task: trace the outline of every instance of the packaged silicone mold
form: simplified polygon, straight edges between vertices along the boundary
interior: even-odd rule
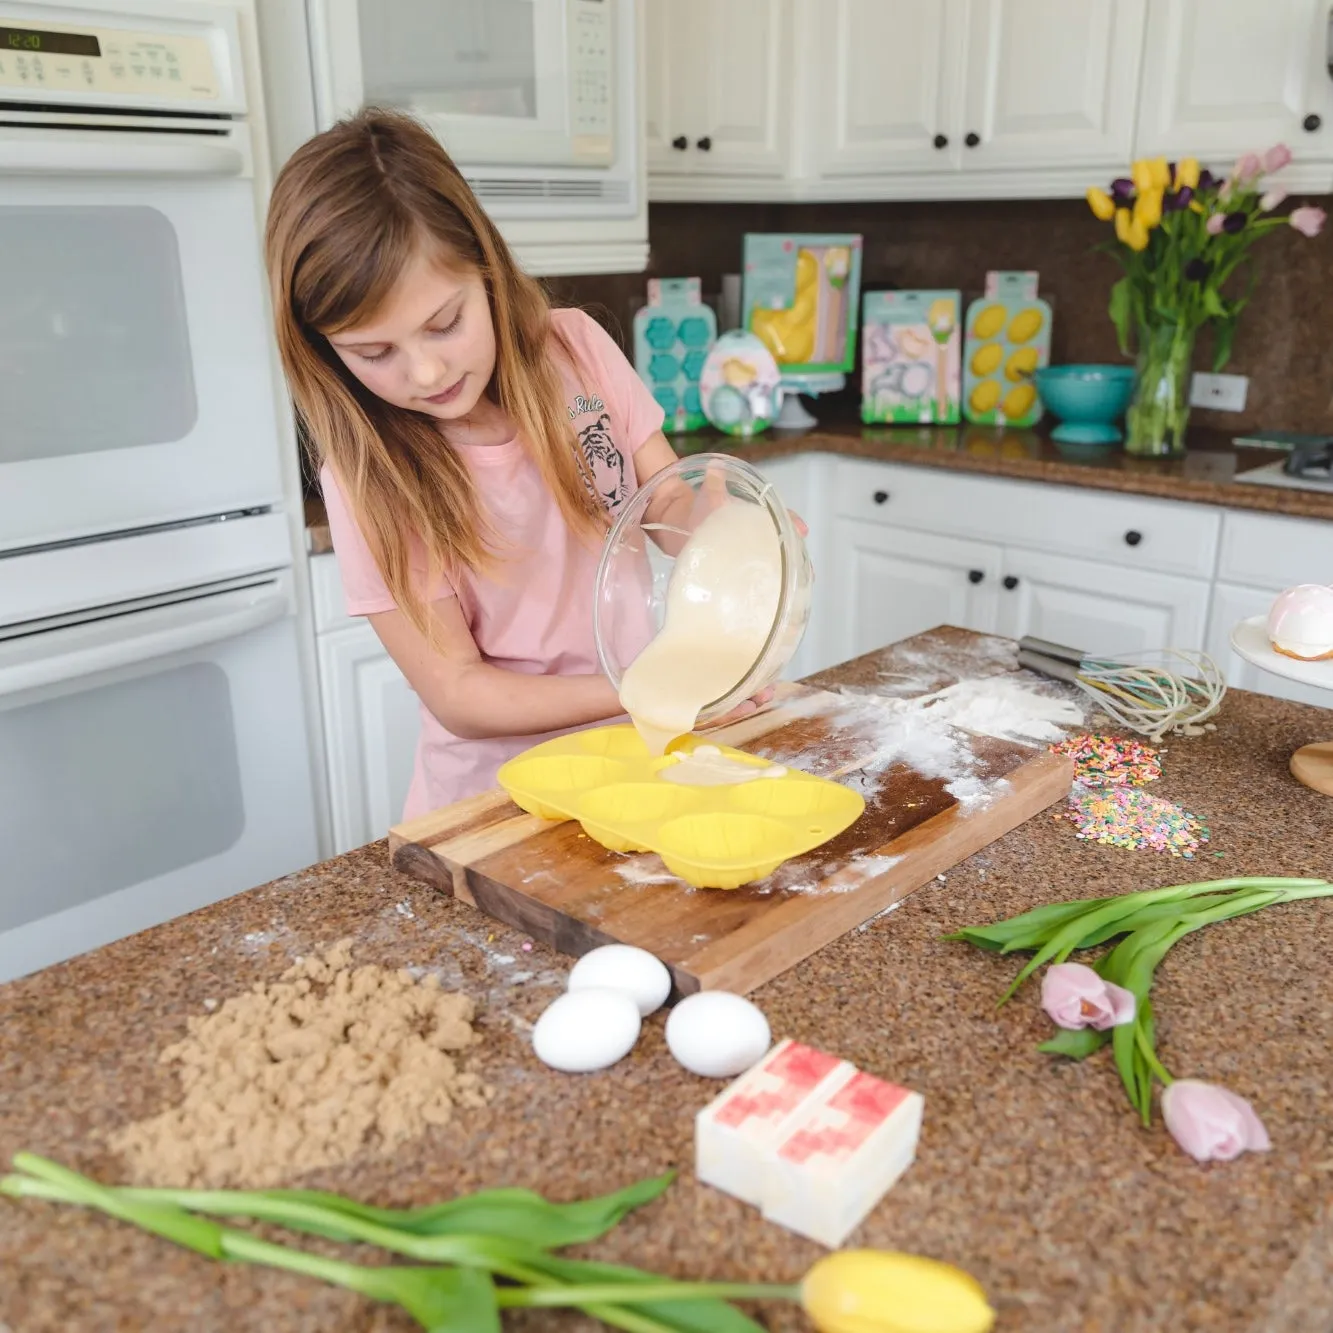
[[[712,309],[702,302],[700,278],[665,278],[648,280],[648,304],[636,312],[634,320],[635,368],[665,412],[664,431],[671,434],[697,430],[707,424],[700,396],[700,380],[707,357],[717,338],[716,318]]]

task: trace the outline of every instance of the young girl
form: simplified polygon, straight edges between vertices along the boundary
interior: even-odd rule
[[[592,629],[592,592],[601,543],[612,519],[638,487],[676,459],[661,429],[663,412],[610,337],[582,310],[550,308],[540,286],[518,269],[504,241],[435,137],[406,115],[371,108],[315,137],[293,154],[276,181],[267,224],[266,251],[280,353],[300,418],[320,464],[320,477],[349,615],[365,615],[421,701],[423,727],[404,818],[411,818],[492,786],[500,764],[550,734],[600,722],[622,713],[614,688],[599,669]],[[667,510],[689,497],[663,495]]]

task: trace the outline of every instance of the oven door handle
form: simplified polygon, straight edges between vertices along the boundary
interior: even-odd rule
[[[243,174],[246,164],[244,154],[231,143],[179,135],[142,136],[69,130],[31,129],[25,128],[0,130],[0,173],[32,174],[163,175],[232,176]]]
[[[0,697],[129,667],[238,637],[283,618],[291,609],[290,597],[284,591],[266,592],[256,598],[252,589],[243,589],[173,606],[42,633],[0,647]],[[13,649],[15,660],[6,661],[5,647]]]

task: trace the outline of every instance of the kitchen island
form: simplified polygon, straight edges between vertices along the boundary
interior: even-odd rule
[[[1213,839],[1194,862],[1078,842],[1070,826],[1044,813],[753,994],[775,1031],[819,1046],[925,1094],[927,1114],[917,1161],[851,1242],[914,1251],[954,1261],[980,1279],[1001,1314],[997,1328],[1027,1333],[1244,1330],[1248,1333],[1321,1333],[1333,1324],[1333,971],[1326,962],[1333,908],[1326,900],[1288,905],[1191,935],[1171,952],[1155,987],[1160,1056],[1174,1073],[1214,1080],[1252,1100],[1272,1135],[1273,1151],[1203,1168],[1184,1156],[1160,1125],[1139,1127],[1105,1050],[1082,1064],[1057,1063],[1034,1048],[1051,1033],[1032,986],[998,1014],[993,1004],[1017,965],[940,937],[1050,901],[1236,874],[1328,874],[1330,802],[1290,778],[1289,752],[1333,731],[1327,711],[1239,692],[1228,696],[1214,733],[1170,742],[1156,792],[1201,816]],[[467,1110],[388,1159],[365,1158],[301,1182],[399,1206],[493,1185],[525,1185],[561,1198],[590,1195],[678,1165],[683,1175],[665,1199],[626,1220],[594,1253],[677,1276],[795,1280],[822,1251],[692,1180],[693,1115],[719,1088],[684,1072],[666,1052],[659,1014],[628,1059],[603,1074],[573,1078],[544,1069],[529,1051],[528,1027],[561,987],[570,961],[393,870],[380,842],[0,989],[0,1157],[31,1149],[110,1181],[120,1178],[103,1136],[174,1102],[178,1087],[157,1053],[218,1001],[282,974],[294,957],[350,937],[357,961],[425,968],[478,999],[483,1042],[471,1060],[495,1091],[486,1110]],[[206,1260],[96,1215],[0,1199],[0,1327],[17,1332],[131,1329],[290,1333],[409,1329],[404,1317],[299,1278]],[[892,648],[817,677],[822,686],[869,684],[896,664]],[[579,1317],[543,1314],[510,1320],[512,1329],[584,1329]],[[786,1309],[769,1313],[773,1329],[805,1327]]]

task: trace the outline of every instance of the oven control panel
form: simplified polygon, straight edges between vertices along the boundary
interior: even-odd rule
[[[19,90],[35,100],[45,93],[136,96],[162,100],[196,101],[219,98],[219,82],[212,45],[207,38],[195,35],[47,24],[9,18],[0,10],[0,90]]]

